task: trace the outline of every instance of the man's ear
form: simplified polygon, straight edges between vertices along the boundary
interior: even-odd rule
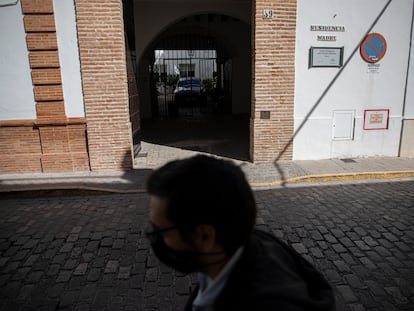
[[[211,225],[207,224],[198,224],[195,231],[194,242],[196,245],[200,252],[211,252],[217,247],[216,240],[216,232],[215,228]]]

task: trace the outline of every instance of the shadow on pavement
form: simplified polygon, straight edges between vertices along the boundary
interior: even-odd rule
[[[249,160],[249,115],[212,115],[210,116],[201,116],[188,118],[142,120],[142,132],[141,140],[150,143],[194,151],[203,152],[244,161]]]
[[[145,187],[146,181],[152,170],[150,169],[135,169],[130,171],[118,172],[96,173],[91,172],[73,173],[42,173],[18,175],[20,174],[8,175],[0,181],[0,198],[15,198],[70,195],[83,195],[135,193],[140,193],[145,192]]]

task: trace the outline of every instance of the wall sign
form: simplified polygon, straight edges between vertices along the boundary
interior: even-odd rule
[[[332,25],[334,26],[328,25],[311,25],[310,28],[311,31],[326,32],[345,32],[345,26],[340,26]],[[338,36],[330,34],[332,35],[321,34],[316,36],[317,41],[328,41],[333,42],[337,41],[337,37]]]
[[[380,73],[380,64],[378,63],[368,63],[367,66],[367,73],[372,74],[376,74]]]
[[[317,38],[318,41],[336,41],[336,36],[332,36],[318,35]]]
[[[266,19],[272,19],[273,15],[273,11],[269,9],[265,9],[264,11],[263,9],[263,18]]]
[[[364,124],[363,129],[366,130],[384,130],[388,129],[389,113],[389,109],[379,109],[377,110],[364,110]]]
[[[334,32],[345,32],[345,26],[341,26],[319,25],[311,25],[310,28],[311,31]]]
[[[314,67],[341,67],[343,64],[343,47],[311,47],[309,53],[309,68]]]
[[[385,38],[381,34],[375,33],[371,33],[365,38],[361,44],[360,48],[360,52],[362,57],[366,62],[371,63],[375,63],[381,60],[384,56],[386,52],[387,48],[387,44]]]

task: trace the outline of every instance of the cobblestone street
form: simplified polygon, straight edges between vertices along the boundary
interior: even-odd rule
[[[0,199],[0,310],[163,310],[181,310],[191,288],[195,283],[195,277],[180,275],[158,264],[142,234],[147,222],[147,194],[84,195],[80,196],[73,195]],[[316,186],[279,188],[255,192],[259,209],[258,226],[273,233],[291,245],[322,271],[334,288],[337,298],[338,310],[355,311],[373,311],[414,310],[414,181],[324,185]]]

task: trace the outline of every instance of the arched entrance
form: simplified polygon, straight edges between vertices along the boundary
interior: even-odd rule
[[[142,55],[138,62],[138,81],[140,97],[141,133],[140,137],[142,141],[190,150],[201,151],[242,160],[249,160],[249,125],[251,105],[251,34],[250,25],[236,18],[221,14],[204,13],[185,17],[172,24],[155,38]]]

